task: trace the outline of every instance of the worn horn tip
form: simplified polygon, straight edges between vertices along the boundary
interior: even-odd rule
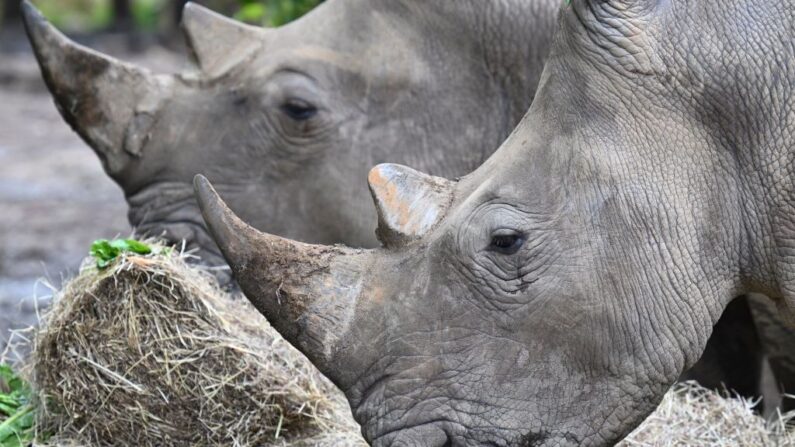
[[[22,0],[21,3],[21,8],[23,15],[24,20],[27,22],[34,22],[37,20],[44,20],[44,18],[40,11],[28,0]]]
[[[208,179],[204,175],[198,174],[194,177],[193,184],[195,193],[202,213],[213,211],[216,211],[222,204],[222,200]]]
[[[65,54],[70,53],[83,55],[91,52],[71,41],[49,22],[43,14],[28,0],[23,0],[22,5],[22,17],[28,37],[34,52],[44,71],[61,68],[60,65],[66,63]]]
[[[244,248],[249,245],[245,239],[253,230],[245,223],[226,205],[208,179],[202,175],[195,175],[194,180],[194,190],[201,213],[210,233],[229,264],[233,266],[240,262],[247,256],[247,252]]]
[[[199,4],[192,1],[188,1],[183,8],[183,21],[187,17],[194,17],[198,14],[206,13],[211,11],[209,9]]]
[[[192,1],[185,4],[182,13],[181,26],[184,33],[189,37],[199,38],[201,32],[208,32],[207,26],[215,19],[220,19],[227,20],[226,17],[206,7]],[[191,34],[196,32],[196,36]]]
[[[22,16],[25,27],[32,41],[36,44],[36,35],[40,33],[45,27],[49,26],[49,23],[41,12],[28,0],[23,0],[21,3]]]
[[[187,2],[184,6],[182,11],[180,25],[183,32],[184,33],[189,36],[188,28],[189,28],[191,22],[195,21],[196,17],[200,12],[203,8],[202,6],[197,4],[193,2]]]

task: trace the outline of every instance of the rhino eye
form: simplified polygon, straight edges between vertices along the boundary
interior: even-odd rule
[[[526,239],[523,233],[513,230],[497,230],[492,234],[489,249],[496,252],[507,255],[511,255],[517,253],[521,248],[525,242]]]
[[[305,101],[297,99],[291,99],[284,103],[281,107],[282,112],[284,113],[292,119],[298,121],[304,121],[312,118],[317,114],[318,110],[315,106]]]

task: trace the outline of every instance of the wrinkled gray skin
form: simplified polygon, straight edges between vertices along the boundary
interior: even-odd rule
[[[129,221],[141,232],[192,242],[209,263],[222,263],[219,252],[205,230],[193,196],[191,183],[195,173],[204,173],[224,195],[233,209],[259,229],[309,242],[375,247],[374,220],[365,179],[370,167],[386,161],[408,164],[448,178],[464,175],[481,164],[518,123],[532,100],[551,41],[559,0],[514,0],[497,2],[477,0],[330,0],[295,22],[274,30],[246,26],[189,3],[183,18],[188,44],[198,63],[198,71],[174,76],[156,75],[90,51],[67,40],[28,6],[27,27],[45,78],[64,117],[99,155],[107,172],[123,188],[130,206]]]
[[[154,75],[74,45],[38,16],[30,5],[26,9],[28,29],[48,83],[65,118],[100,155],[109,174],[125,189],[130,205],[130,220],[142,233],[165,234],[176,243],[185,238],[211,264],[221,263],[216,246],[203,227],[189,185],[194,173],[205,172],[218,187],[231,207],[257,228],[304,241],[374,246],[373,213],[367,205],[364,176],[369,167],[383,161],[405,163],[437,175],[454,177],[473,170],[509,132],[532,97],[550,41],[557,1],[472,2],[372,1],[332,0],[299,22],[280,29],[265,30],[243,26],[191,4],[185,12],[185,32],[199,71],[176,76]],[[752,326],[747,334],[711,344],[704,361],[687,376],[719,389],[723,383],[749,397],[757,395],[762,352]],[[306,120],[292,118],[283,107],[296,99],[319,107],[317,114]],[[748,314],[727,315],[719,329],[749,322]],[[792,369],[776,368],[781,381]]]
[[[103,159],[106,171],[125,189],[130,205],[130,221],[139,231],[166,235],[176,243],[183,239],[200,248],[203,259],[215,265],[222,261],[201,222],[189,185],[194,173],[205,172],[222,192],[232,208],[259,229],[305,241],[374,246],[373,218],[366,196],[365,172],[382,160],[408,164],[434,174],[452,178],[475,169],[519,119],[534,93],[550,40],[558,1],[528,0],[505,3],[483,2],[433,3],[417,1],[398,2],[332,1],[298,23],[274,31],[242,26],[191,4],[185,12],[186,34],[200,71],[176,76],[157,76],[79,47],[62,36],[27,7],[28,26],[42,69],[63,115]],[[727,315],[723,325],[731,328],[743,322],[750,328],[747,337],[711,345],[703,362],[687,376],[719,389],[722,383],[750,397],[757,395],[762,353],[748,315]],[[321,108],[308,121],[291,118],[283,106],[299,99]],[[481,30],[461,40],[458,27]],[[779,381],[793,370],[782,369]]]
[[[378,165],[369,176],[385,247],[372,250],[304,244],[253,230],[226,208],[203,177],[195,181],[203,213],[243,291],[280,332],[344,390],[368,440],[375,445],[521,445],[525,446],[610,445],[623,437],[653,410],[670,384],[698,358],[720,313],[738,294],[758,292],[776,299],[783,316],[791,318],[795,309],[795,183],[795,47],[791,46],[795,4],[768,0],[576,0],[560,14],[560,27],[533,106],[513,134],[483,166],[457,182],[430,177],[397,165]]]

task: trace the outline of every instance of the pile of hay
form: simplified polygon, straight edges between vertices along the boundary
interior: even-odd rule
[[[125,254],[104,271],[87,262],[79,274],[57,296],[35,339],[30,377],[42,401],[38,432],[57,434],[54,441],[93,445],[318,445],[339,446],[364,444],[343,395],[298,352],[279,336],[245,299],[234,299],[218,287],[210,275],[186,264],[184,256],[157,249],[162,254],[145,256]]]
[[[730,398],[711,390],[706,389],[693,382],[676,384],[666,395],[656,411],[646,419],[644,423],[619,444],[620,447],[717,446],[735,446],[774,447],[795,446],[795,428],[790,424],[795,418],[795,413],[780,415],[768,422],[753,412],[756,402],[751,402],[738,398]]]
[[[41,399],[38,432],[56,434],[48,443],[60,445],[227,445],[354,446],[365,445],[343,396],[299,353],[284,341],[244,299],[236,299],[218,288],[210,274],[186,264],[184,255],[166,253],[146,256],[126,254],[102,272],[87,261],[78,277],[59,292],[35,339],[33,355],[28,363],[28,374]],[[795,432],[786,428],[786,416],[770,424],[754,414],[750,402],[726,398],[691,383],[674,386],[660,406],[621,446],[795,446]]]

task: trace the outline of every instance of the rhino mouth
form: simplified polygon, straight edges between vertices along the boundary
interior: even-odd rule
[[[375,447],[398,445],[421,445],[431,447],[444,447],[453,446],[454,442],[443,426],[451,423],[446,420],[437,420],[413,426],[408,428],[404,427],[389,431],[373,439],[372,444]]]
[[[139,234],[154,237],[161,237],[174,244],[185,244],[187,249],[197,249],[197,255],[210,265],[224,265],[223,258],[219,249],[207,230],[192,191],[192,187],[188,184],[176,182],[152,184],[127,197],[129,206],[128,219]]]
[[[461,431],[461,426],[445,416],[450,411],[445,403],[433,404],[434,398],[426,402],[421,401],[412,408],[406,409],[400,419],[388,423],[383,417],[383,409],[390,407],[388,401],[409,396],[400,395],[388,396],[388,388],[393,381],[414,381],[409,378],[401,378],[397,375],[386,373],[374,380],[365,382],[359,387],[349,390],[348,394],[351,399],[356,417],[361,423],[373,446],[416,445],[439,447],[456,445],[452,435]]]

